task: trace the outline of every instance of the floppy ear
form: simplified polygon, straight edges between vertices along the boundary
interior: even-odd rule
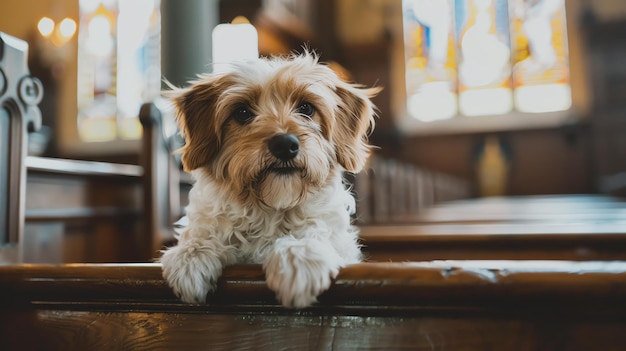
[[[176,89],[163,93],[175,103],[177,124],[185,140],[185,145],[177,151],[182,152],[182,163],[185,171],[190,171],[210,164],[219,151],[221,142],[220,129],[216,114],[216,104],[220,93],[223,89],[224,83],[223,76],[204,75],[197,81],[193,82],[189,88]]]
[[[370,99],[380,92],[383,88],[379,87],[365,89],[346,83],[342,82],[336,86],[336,93],[339,98],[337,109],[335,125],[332,131],[334,140],[336,147],[336,154],[338,162],[348,171],[354,173],[360,172],[363,168],[370,153],[372,147],[367,144],[368,135],[374,128],[375,108]]]

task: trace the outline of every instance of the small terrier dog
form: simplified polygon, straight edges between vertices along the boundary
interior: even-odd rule
[[[357,173],[363,169],[371,149],[366,138],[374,126],[375,108],[370,100],[381,88],[365,88],[342,80],[314,54],[307,52],[286,58],[278,57],[235,63],[228,72],[202,75],[187,88],[176,88],[166,93],[175,105],[178,125],[186,143],[181,150],[184,170],[191,173],[195,181],[189,196],[187,211],[188,225],[179,233],[177,245],[165,250],[161,258],[164,277],[177,296],[187,303],[204,303],[208,292],[212,291],[225,266],[240,263],[262,264],[269,288],[275,292],[279,302],[287,308],[304,308],[315,302],[319,294],[327,290],[341,267],[360,262],[361,256],[357,228],[350,223],[355,209],[355,200],[344,183],[343,171]]]

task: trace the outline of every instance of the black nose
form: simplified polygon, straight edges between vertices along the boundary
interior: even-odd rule
[[[272,137],[268,142],[268,147],[271,153],[277,158],[282,161],[288,161],[294,158],[298,154],[299,150],[299,141],[295,135],[291,134],[280,134]]]

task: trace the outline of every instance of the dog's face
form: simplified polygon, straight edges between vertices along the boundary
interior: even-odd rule
[[[182,149],[182,162],[186,171],[200,169],[219,185],[233,191],[244,205],[267,206],[277,209],[291,208],[305,199],[307,193],[323,187],[333,175],[344,170],[356,173],[362,169],[370,152],[366,137],[374,124],[374,108],[369,98],[376,94],[380,89],[363,89],[340,80],[331,69],[318,63],[316,57],[308,53],[286,59],[265,59],[235,64],[229,72],[202,76],[189,87],[168,92],[176,107],[179,127],[186,139],[186,144]]]

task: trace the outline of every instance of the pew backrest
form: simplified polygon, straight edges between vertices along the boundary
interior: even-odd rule
[[[27,42],[0,32],[0,263],[7,261],[19,261],[21,256],[19,243],[23,232],[24,220],[25,174],[25,160],[27,153],[28,130],[37,130],[41,123],[41,114],[38,105],[43,96],[43,84],[36,78],[31,76],[27,65],[28,49]]]

